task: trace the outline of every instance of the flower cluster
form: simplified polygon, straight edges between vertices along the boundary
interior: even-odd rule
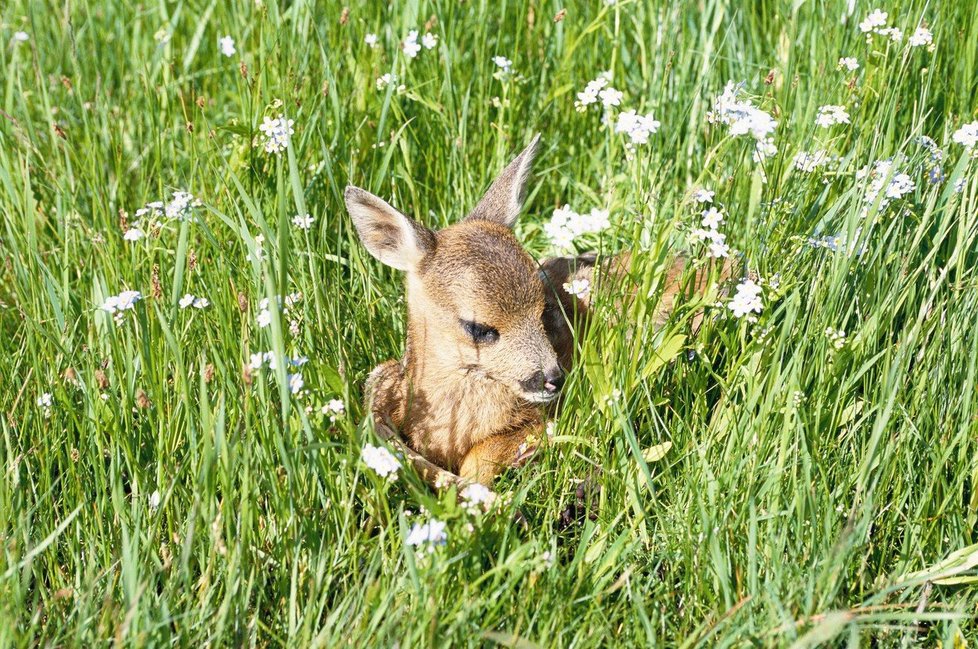
[[[277,357],[274,351],[268,351],[266,352],[259,352],[250,354],[249,365],[249,369],[253,371],[257,371],[267,367],[271,371],[276,370],[278,366]],[[300,367],[304,365],[308,362],[308,358],[304,356],[298,356],[293,358],[287,357],[285,359],[287,366]]]
[[[888,13],[877,9],[869,14],[859,25],[860,32],[867,34],[867,38],[871,38],[872,34],[887,36],[892,40],[896,42],[902,41],[903,37],[903,32],[899,29],[895,27],[887,27],[888,17]]]
[[[155,224],[155,220],[164,218],[177,221],[195,221],[197,210],[203,203],[191,193],[184,191],[175,191],[169,201],[155,201],[147,203],[144,207],[137,209],[133,215],[138,219],[148,219],[150,228]],[[144,231],[137,227],[132,227],[125,233],[124,238],[128,241],[136,241],[144,236]]]
[[[263,298],[259,303],[259,313],[256,319],[258,326],[264,328],[270,325],[272,319],[270,310],[271,302],[268,298]],[[298,292],[294,292],[285,296],[284,301],[281,296],[276,296],[276,302],[282,309],[284,314],[288,314],[302,298],[302,294]],[[293,322],[298,327],[298,322],[294,320],[290,322],[290,329],[293,328]]]
[[[747,315],[750,322],[754,317],[749,315],[751,313],[760,313],[763,308],[762,298],[763,290],[757,283],[750,279],[746,279],[737,285],[737,291],[734,297],[728,302],[727,307],[737,319]]]
[[[615,129],[615,133],[625,133],[630,139],[630,144],[647,144],[650,135],[656,133],[660,126],[660,122],[654,118],[653,113],[649,112],[645,116],[637,114],[635,110],[628,110],[619,114]]]
[[[121,324],[125,317],[125,312],[133,310],[136,302],[143,298],[139,291],[124,291],[117,295],[108,297],[100,307],[104,311],[112,315],[116,324]]]
[[[331,423],[334,423],[338,417],[342,416],[345,412],[345,405],[343,401],[339,399],[331,399],[328,403],[321,408],[321,413],[324,415],[329,417]]]
[[[564,207],[554,210],[551,220],[544,224],[544,230],[550,239],[553,246],[559,249],[568,249],[573,247],[574,240],[581,235],[601,232],[610,226],[609,211],[596,208],[585,214],[575,212],[566,204]]]
[[[312,224],[316,219],[307,213],[305,214],[298,214],[292,218],[292,222],[298,229],[307,230],[311,228]]]
[[[210,305],[209,301],[207,298],[195,296],[188,293],[181,298],[179,302],[179,308],[184,309],[191,307],[198,309],[204,309]]]
[[[820,106],[816,120],[816,125],[823,128],[827,128],[837,124],[850,124],[850,117],[845,106],[831,105]]]
[[[722,208],[711,205],[700,213],[700,227],[693,228],[690,232],[690,239],[692,243],[697,244],[703,242],[708,242],[707,256],[715,258],[729,257],[730,249],[726,241],[726,235],[718,230],[719,226],[725,219],[726,215]],[[702,188],[693,192],[692,196],[695,202],[702,206],[713,202],[714,192]]]
[[[363,448],[361,452],[361,459],[367,467],[371,469],[381,477],[392,481],[396,479],[397,473],[401,466],[397,458],[385,447],[376,447],[368,443]]]
[[[727,124],[730,136],[751,135],[755,141],[754,161],[759,162],[778,153],[772,135],[776,127],[777,123],[770,114],[756,107],[749,99],[742,98],[744,83],[736,84],[729,80],[721,94],[716,100],[712,109],[707,115],[708,121],[714,124],[718,123]]]
[[[584,90],[578,93],[575,107],[579,112],[586,112],[590,106],[598,107],[599,100],[606,109],[620,104],[623,93],[610,86],[611,72],[606,71],[601,73],[587,84]]]
[[[493,74],[493,77],[499,80],[505,80],[513,75],[512,60],[504,56],[497,55],[492,58],[492,61],[497,68]]]
[[[952,134],[952,141],[963,146],[969,150],[974,149],[978,143],[978,121],[974,121],[964,125]]]
[[[430,32],[426,32],[418,44],[419,30],[411,30],[402,42],[402,50],[407,58],[411,59],[416,58],[423,47],[429,50],[434,49],[437,45],[437,35]]]
[[[943,171],[942,164],[944,156],[944,152],[933,139],[927,136],[921,136],[917,139],[917,143],[927,151],[929,155],[926,161],[927,173],[928,181],[932,184],[938,184],[943,183],[946,178]]]
[[[918,27],[911,36],[907,43],[912,47],[932,46],[933,40],[933,36],[929,29],[925,27]]]
[[[262,144],[265,151],[270,154],[279,155],[289,146],[291,136],[294,134],[294,120],[288,119],[283,115],[280,114],[277,118],[272,118],[265,116],[263,122],[259,127],[259,131],[262,133],[264,140]]]
[[[841,70],[844,69],[853,72],[857,70],[860,66],[856,58],[850,57],[844,57],[839,59],[837,66],[837,68]]]
[[[433,518],[423,524],[415,523],[406,538],[405,543],[410,546],[420,547],[424,547],[430,552],[434,552],[435,547],[446,543],[447,539],[446,528],[446,523]]]
[[[840,349],[846,344],[846,333],[842,330],[837,330],[831,327],[826,327],[825,334],[830,342],[836,350]]]
[[[583,91],[577,93],[575,108],[580,112],[586,112],[591,106],[604,109],[604,123],[614,127],[614,133],[623,134],[628,138],[626,146],[630,155],[636,145],[643,145],[648,143],[650,136],[656,133],[661,125],[652,112],[643,115],[634,109],[620,112],[615,120],[611,111],[621,105],[624,94],[610,85],[611,71],[606,71],[601,73],[587,84]]]
[[[50,417],[53,401],[51,393],[45,392],[38,397],[36,402],[38,406],[42,408],[45,419],[46,418]]]
[[[862,255],[866,250],[865,246],[857,249],[858,241],[862,232],[861,228],[857,228],[851,241],[847,242],[847,238],[841,233],[823,236],[819,238],[808,238],[808,244],[815,248],[823,248],[833,252],[837,252],[842,251],[849,255],[855,254]]]
[[[397,84],[399,78],[397,75],[390,73],[386,73],[376,79],[376,87],[378,91],[382,91],[386,88],[391,85]],[[396,85],[395,90],[398,92],[402,92],[407,88],[402,84]]]
[[[883,210],[893,201],[901,198],[915,189],[915,184],[912,178],[906,173],[898,173],[893,159],[888,159],[875,162],[872,168],[865,167],[855,173],[857,179],[870,179],[864,198],[867,205],[871,205],[879,198],[879,209]]]
[[[464,508],[471,513],[481,510],[487,510],[493,505],[497,498],[496,494],[488,488],[481,484],[477,483],[466,485],[459,493]]]
[[[898,43],[903,41],[904,35],[902,30],[894,26],[888,26],[889,14],[876,8],[859,25],[860,31],[866,35],[867,39],[871,41],[873,34],[887,37],[892,41]],[[927,46],[929,50],[933,48],[933,35],[929,29],[923,26],[918,26],[908,40],[909,47],[918,47]]]
[[[815,171],[820,167],[827,165],[831,159],[826,150],[819,150],[812,152],[801,151],[793,158],[793,165],[795,169],[807,173],[811,173]]]

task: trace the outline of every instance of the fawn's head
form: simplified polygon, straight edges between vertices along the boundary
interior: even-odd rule
[[[545,305],[545,287],[535,260],[524,250],[511,231],[522,207],[528,174],[538,145],[539,136],[504,169],[472,212],[460,222],[436,232],[415,221],[367,191],[349,185],[344,193],[347,208],[364,245],[378,261],[407,273],[409,334],[413,351],[444,370],[463,372],[475,377],[501,382],[526,401],[543,403],[555,398],[565,378],[542,322]]]

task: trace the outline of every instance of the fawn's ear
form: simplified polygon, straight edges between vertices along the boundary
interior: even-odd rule
[[[362,242],[369,252],[381,262],[398,270],[412,271],[424,256],[435,249],[435,237],[433,232],[421,224],[406,216],[378,197],[364,190],[354,186],[347,186],[344,193],[346,206]]]
[[[498,223],[510,228],[515,224],[523,205],[527,180],[537,150],[540,137],[539,133],[534,136],[531,142],[503,171],[495,180],[467,219],[479,219]]]

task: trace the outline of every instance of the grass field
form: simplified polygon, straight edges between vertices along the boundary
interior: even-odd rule
[[[0,12],[0,646],[649,646],[972,646],[978,634],[978,155],[978,16],[969,0],[808,2],[465,0],[370,3],[286,2],[9,0]],[[564,249],[637,252],[641,298],[620,318],[607,303],[582,345],[552,437],[533,463],[505,475],[495,486],[504,497],[487,513],[475,513],[426,487],[407,467],[386,481],[360,459],[364,444],[380,444],[363,419],[362,384],[373,365],[401,354],[405,322],[401,278],[369,256],[358,241],[341,200],[346,184],[364,186],[434,228],[464,217],[498,170],[538,132],[543,141],[518,236],[537,259]],[[662,264],[682,251],[702,265],[724,250],[751,279],[742,291],[690,299],[661,332],[649,326]],[[609,226],[561,242],[553,211],[565,205],[579,213],[608,209]],[[414,525],[445,522],[445,543],[410,545]],[[722,223],[700,223],[711,205],[724,215]],[[690,320],[699,308],[707,315],[694,337]]]

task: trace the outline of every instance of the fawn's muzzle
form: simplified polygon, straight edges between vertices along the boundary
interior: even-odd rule
[[[558,366],[545,371],[537,371],[528,379],[520,382],[521,387],[528,393],[538,393],[542,392],[554,396],[560,391],[565,382],[565,374]]]

